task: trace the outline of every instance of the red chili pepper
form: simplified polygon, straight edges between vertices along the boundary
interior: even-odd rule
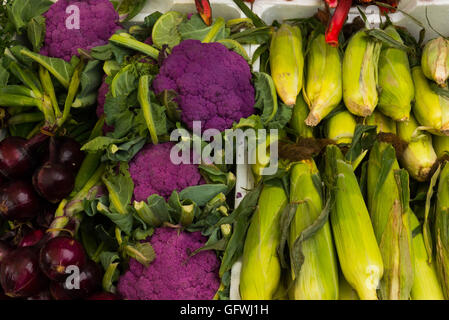
[[[338,41],[339,35],[347,18],[350,9],[352,4],[352,0],[339,0],[337,7],[331,20],[326,31],[325,38],[327,43],[333,46],[338,46]]]
[[[331,8],[335,8],[337,6],[338,2],[338,0],[325,0],[325,1],[328,5]]]
[[[209,0],[195,0],[195,2],[197,10],[205,24],[209,26],[212,24],[212,11],[211,6]]]

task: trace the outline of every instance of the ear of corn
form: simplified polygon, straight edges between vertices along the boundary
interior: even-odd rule
[[[292,267],[292,278],[294,282],[290,289],[289,296],[291,300],[334,300],[338,299],[338,272],[335,252],[329,222],[327,221],[315,234],[300,244],[304,258],[304,262],[301,267],[299,275],[295,275],[293,264]],[[319,176],[318,170],[313,160],[307,160],[297,164],[292,168],[290,182],[290,202],[298,204],[295,216],[290,227],[289,241],[290,255],[290,260],[295,259],[294,247],[295,243],[304,231],[312,225],[321,215],[323,208],[323,202],[321,186],[321,180]]]
[[[280,28],[274,33],[271,41],[270,52],[270,62],[271,74],[278,94],[282,101],[288,106],[294,107],[296,99],[302,88],[303,84],[303,78],[304,58],[303,54],[301,29],[296,26],[292,26],[288,24],[282,24]]]
[[[411,109],[411,102],[414,97],[414,86],[407,54],[404,50],[386,46],[384,46],[381,51],[379,61],[379,85],[380,89],[378,108],[382,113],[397,121],[401,121],[408,120]],[[390,25],[384,31],[397,41],[403,43],[401,38],[394,26]]]
[[[374,41],[369,38],[363,29],[352,36],[345,51],[342,70],[343,78],[343,96],[345,104],[349,111],[354,114],[360,116],[365,117],[371,114],[378,104],[378,94],[377,90],[378,78],[378,63],[380,52],[382,46],[380,42]]]
[[[299,94],[295,105],[293,109],[293,113],[290,122],[290,127],[295,131],[296,135],[302,138],[309,138],[313,137],[313,128],[305,124],[305,120],[309,112],[308,107],[302,95],[303,94]]]
[[[441,86],[445,86],[446,81],[449,77],[449,41],[448,41],[442,37],[440,37],[429,41],[425,46],[423,50],[421,61],[422,69],[425,76],[429,79],[434,81]]]
[[[435,264],[433,261],[429,264],[428,254],[425,247],[423,235],[419,228],[421,227],[419,222],[414,213],[410,211],[411,228],[414,235],[413,240],[413,245],[415,261],[415,276],[411,292],[411,296],[412,300],[444,300],[444,296],[437,274]]]
[[[414,264],[411,231],[409,220],[409,201],[408,174],[404,171],[400,171],[393,146],[383,142],[376,142],[371,150],[368,165],[367,189],[368,201],[368,207],[377,241],[381,252],[384,265],[384,275],[381,281],[380,292],[381,298],[385,300],[408,300],[413,282],[414,276]]]
[[[339,277],[339,300],[360,300],[357,293],[350,285],[344,277],[344,276],[340,274]]]
[[[310,109],[310,112],[306,120],[306,124],[310,126],[315,126],[319,124],[322,119],[338,106],[342,99],[342,61],[337,47],[333,47],[326,43],[324,34],[320,34],[311,40],[307,57],[307,71],[304,96]]]
[[[402,165],[409,173],[413,178],[419,181],[426,181],[429,177],[431,169],[437,159],[437,156],[433,148],[432,141],[432,137],[428,132],[418,130],[418,124],[413,116],[411,115],[409,121],[399,122],[397,124],[397,130],[398,136],[408,144],[400,159]]]
[[[281,267],[279,259],[277,255],[277,248],[280,242],[280,235],[279,220],[281,212],[287,204],[287,197],[281,183],[276,180],[264,186],[259,199],[258,206],[252,218],[250,226],[247,233],[243,253],[242,267],[240,281],[240,293],[243,300],[271,300],[280,283],[281,271]]]
[[[434,135],[432,138],[433,144],[433,146],[438,158],[439,158],[446,154],[449,154],[449,136],[438,136]]]
[[[352,140],[357,123],[355,118],[350,112],[346,111],[342,111],[337,113],[328,119],[326,123],[326,138],[334,140],[338,144],[351,144]]]
[[[355,289],[362,300],[378,300],[376,291],[384,272],[382,258],[366,206],[355,175],[352,166],[344,161],[340,150],[337,146],[329,145],[326,151],[326,175],[332,191],[334,203],[331,212],[331,224],[341,269],[348,283]]]
[[[420,125],[430,128],[432,133],[439,135],[449,135],[449,98],[439,95],[430,87],[429,80],[425,77],[421,67],[417,66],[412,69],[413,78],[415,85],[415,102],[413,108],[413,112]]]
[[[449,300],[449,166],[446,161],[443,169],[441,171],[439,179],[438,191],[435,215],[435,234],[436,256],[436,264],[439,277],[445,298]]]
[[[388,133],[396,134],[397,133],[395,121],[376,110],[371,114],[371,115],[365,118],[365,124],[368,125],[376,125],[377,127],[376,131],[379,133],[381,132]]]

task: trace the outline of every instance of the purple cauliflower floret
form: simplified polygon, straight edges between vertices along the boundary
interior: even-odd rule
[[[181,119],[189,129],[193,129],[193,121],[201,121],[202,131],[212,128],[222,131],[232,127],[233,123],[254,113],[255,91],[251,82],[252,78],[250,68],[245,59],[238,54],[228,49],[220,43],[202,43],[197,40],[185,40],[173,48],[172,52],[164,61],[159,73],[152,84],[157,95],[165,90],[174,90],[178,94],[176,100],[181,110]]]
[[[43,55],[60,58],[69,61],[73,55],[78,55],[78,48],[89,50],[94,47],[104,45],[108,43],[108,39],[113,35],[116,30],[122,28],[119,24],[119,15],[114,9],[113,4],[108,0],[86,0],[82,1],[64,0],[60,0],[53,4],[50,8],[44,15],[46,19],[46,34],[44,44],[40,52]],[[66,25],[66,21],[71,22],[70,18],[74,14],[70,10],[66,12],[67,8],[72,5],[79,7],[79,13],[80,29],[68,29]]]
[[[219,289],[220,281],[218,274],[220,263],[214,251],[203,251],[189,258],[190,253],[203,246],[207,239],[198,232],[191,233],[187,232],[182,232],[178,234],[178,230],[167,228],[157,228],[151,238],[150,242],[155,251],[156,258],[147,268],[134,259],[130,260],[128,271],[119,279],[118,290],[123,298],[129,300],[211,300]]]
[[[134,199],[137,201],[145,201],[150,195],[157,194],[168,200],[173,191],[181,191],[187,187],[205,183],[200,173],[197,165],[193,164],[173,164],[170,157],[171,150],[176,144],[168,142],[156,145],[148,144],[132,159],[129,165],[129,171],[134,184]]]

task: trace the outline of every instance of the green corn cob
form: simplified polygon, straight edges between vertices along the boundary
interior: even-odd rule
[[[313,138],[313,128],[305,124],[305,120],[309,112],[307,105],[303,98],[302,94],[299,94],[295,105],[293,111],[292,117],[290,121],[290,126],[294,131],[298,137],[305,138]]]
[[[437,199],[435,214],[435,234],[436,256],[436,265],[440,281],[445,298],[449,300],[449,166],[446,161],[440,174],[439,181]]]
[[[397,121],[401,121],[408,120],[411,109],[411,101],[413,100],[415,91],[408,58],[407,53],[403,50],[384,45],[381,51],[379,61],[379,84],[380,90],[378,107],[379,111]],[[391,25],[384,30],[395,40],[403,44],[403,42],[401,38],[394,26]]]
[[[326,123],[326,138],[334,140],[338,144],[351,144],[352,140],[357,123],[355,118],[350,112],[346,111],[342,111],[337,113],[328,119]]]
[[[290,299],[295,300],[338,300],[338,272],[336,259],[329,222],[326,222],[323,227],[316,232],[312,237],[300,244],[304,258],[304,262],[300,270],[299,275],[295,275],[293,264],[292,266],[292,278],[294,282],[289,292]],[[319,217],[323,209],[323,203],[321,185],[321,181],[318,170],[313,160],[305,160],[297,164],[292,168],[290,181],[290,202],[298,204],[295,216],[290,227],[289,241],[290,255],[290,260],[295,259],[294,250],[294,244],[306,228],[310,227]]]
[[[332,190],[334,203],[331,212],[331,224],[341,269],[348,283],[355,289],[362,300],[378,300],[376,291],[383,275],[383,265],[382,258],[366,206],[355,175],[352,166],[344,161],[340,149],[334,145],[328,145],[326,152],[326,174],[329,186]]]
[[[376,142],[371,150],[368,165],[367,185],[368,207],[377,241],[381,252],[384,265],[384,275],[381,281],[380,290],[380,295],[383,300],[408,300],[413,282],[414,276],[414,265],[412,241],[408,207],[409,203],[408,175],[405,170],[400,170],[393,146],[384,142]]]
[[[400,162],[413,178],[419,181],[426,181],[429,177],[431,169],[437,159],[437,156],[432,145],[432,137],[428,132],[418,130],[418,124],[413,116],[411,115],[409,121],[397,122],[397,130],[398,136],[408,144],[401,157],[400,158]]]
[[[287,204],[287,197],[283,188],[280,182],[276,181],[265,185],[261,193],[256,211],[253,216],[247,234],[244,247],[243,256],[242,267],[240,279],[240,295],[243,300],[268,300],[272,299],[280,283],[281,271],[281,267],[279,259],[277,255],[277,248],[280,242],[280,236],[279,219],[283,209]]]
[[[412,69],[413,78],[415,85],[415,102],[412,109],[414,114],[420,125],[428,128],[430,132],[439,135],[449,135],[449,98],[443,96],[436,93],[430,86],[429,80],[424,76],[421,67],[417,66]]]
[[[445,155],[445,154],[449,154],[449,136],[439,136],[435,135],[432,137],[433,145],[433,146],[438,158],[439,158]]]
[[[310,126],[315,126],[319,124],[323,118],[338,106],[342,99],[342,60],[338,48],[333,47],[326,43],[324,34],[320,34],[311,40],[307,57],[307,73],[304,93],[304,97],[310,109],[310,112],[306,120],[306,124]]]
[[[275,84],[276,89],[281,100],[288,106],[292,107],[296,104],[296,99],[301,90],[303,85],[304,61],[301,29],[296,26],[292,26],[288,24],[283,24],[273,35],[270,48],[270,63],[271,75]]]
[[[423,233],[418,229],[421,227],[417,218],[413,212],[410,212],[411,229],[414,234],[417,233],[413,238],[413,245],[415,261],[415,276],[411,292],[411,296],[412,300],[444,300],[444,296],[437,274],[436,268],[434,262],[429,263],[428,254],[424,242]]]
[[[370,39],[364,30],[359,31],[350,39],[344,55],[342,72],[343,76],[343,98],[346,106],[350,112],[356,115],[364,117],[369,116],[374,110],[378,103],[378,94],[377,90],[378,78],[378,63],[380,52],[382,46],[380,42],[374,41]]]
[[[383,114],[376,110],[372,113],[372,114],[364,119],[366,125],[376,125],[377,127],[377,132],[380,133],[380,132],[396,134],[397,132],[396,126],[396,122],[389,118]]]
[[[421,63],[424,75],[429,79],[435,81],[438,85],[442,86],[446,86],[446,82],[449,77],[449,41],[441,37],[434,39],[430,40],[425,46],[422,54]]]

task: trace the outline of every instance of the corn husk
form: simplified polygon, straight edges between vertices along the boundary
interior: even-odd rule
[[[295,105],[293,111],[292,117],[289,123],[291,128],[295,133],[298,137],[305,138],[313,138],[313,128],[305,124],[305,119],[307,118],[309,111],[308,107],[304,99],[302,94],[299,94]]]
[[[323,118],[338,106],[342,99],[342,60],[337,47],[333,47],[326,43],[324,34],[320,34],[311,40],[307,57],[307,69],[304,94],[304,97],[310,109],[310,112],[306,120],[306,124],[310,126],[315,126],[319,124]]]
[[[415,85],[415,102],[412,109],[415,116],[420,125],[427,128],[431,132],[438,135],[449,135],[449,98],[443,96],[436,93],[430,86],[429,80],[424,76],[421,67],[417,66],[412,69],[413,78]]]
[[[446,161],[440,174],[439,181],[437,199],[435,214],[435,235],[436,257],[436,265],[439,278],[445,298],[449,300],[449,166]]]
[[[288,24],[282,24],[280,28],[273,34],[270,49],[270,62],[271,74],[278,94],[282,101],[288,106],[292,107],[295,105],[297,96],[301,92],[303,84],[304,62],[302,43],[302,38],[301,29],[296,26],[292,26]]]
[[[362,300],[378,300],[377,292],[384,270],[381,254],[376,239],[370,217],[354,172],[352,166],[344,161],[340,149],[334,145],[328,145],[326,152],[326,175],[331,189],[334,202],[331,212],[331,224],[341,269],[348,283],[355,289]]]
[[[329,118],[326,123],[326,138],[334,140],[338,144],[350,144],[352,141],[357,123],[355,118],[350,112],[346,111],[342,111],[337,113]]]
[[[363,29],[354,34],[350,40],[344,54],[342,73],[343,77],[343,98],[346,106],[350,112],[356,115],[364,117],[369,116],[374,110],[378,103],[378,94],[377,90],[378,80],[378,63],[380,52],[382,46],[380,42],[374,41],[369,38]]]
[[[439,86],[446,87],[446,82],[449,77],[449,41],[442,37],[438,37],[429,41],[424,47],[421,59],[421,63],[423,72],[425,76],[429,79],[435,81]]]
[[[330,224],[326,216],[326,222],[323,220],[324,225],[309,238],[301,243],[298,240],[303,232],[319,219],[324,207],[323,200],[321,181],[318,170],[313,160],[305,160],[297,164],[291,169],[290,188],[290,203],[298,203],[297,211],[290,226],[289,240],[290,258],[292,261],[292,270],[291,275],[294,282],[289,291],[289,298],[293,300],[338,300],[338,273],[336,257],[330,228]],[[293,261],[298,262],[298,257],[295,249],[300,246],[304,258],[304,262],[300,269],[299,275],[295,275],[295,268]]]
[[[429,263],[428,253],[425,247],[423,235],[420,229],[420,224],[417,218],[413,212],[410,212],[411,229],[414,234],[413,241],[413,245],[415,261],[415,276],[411,292],[411,300],[444,300],[444,296],[437,274],[435,263],[434,261]]]
[[[277,252],[277,248],[280,242],[280,234],[279,221],[282,211],[287,204],[287,196],[280,182],[275,181],[264,186],[259,199],[258,206],[253,216],[247,233],[243,252],[242,267],[240,279],[240,295],[243,300],[271,300],[280,284],[281,271],[281,267]]]
[[[438,158],[439,158],[447,154],[449,154],[449,136],[439,136],[435,135],[433,137],[432,136],[433,146]]]
[[[377,241],[381,252],[384,265],[384,275],[380,284],[380,297],[384,300],[408,300],[413,282],[414,276],[414,262],[411,231],[409,217],[409,197],[408,175],[405,170],[400,170],[393,146],[384,142],[376,142],[371,150],[368,163],[367,186],[368,207]]]
[[[339,276],[339,300],[352,300],[352,301],[356,300],[360,300],[357,293],[350,285],[341,273]]]
[[[426,181],[429,177],[431,169],[437,159],[437,156],[433,148],[432,141],[432,136],[427,132],[418,130],[418,124],[413,116],[411,115],[409,121],[397,122],[397,130],[398,136],[408,144],[400,158],[401,165],[409,172],[410,176],[419,181]]]
[[[411,103],[414,98],[415,91],[408,58],[407,53],[403,50],[384,45],[381,51],[379,61],[379,87],[381,88],[379,96],[378,110],[387,116],[397,121],[401,121],[408,120],[411,109]],[[398,42],[403,43],[401,38],[394,26],[390,25],[384,31]]]
[[[368,125],[376,125],[377,127],[376,129],[377,133],[383,132],[384,133],[389,133],[396,134],[397,132],[396,127],[396,123],[395,121],[376,110],[372,113],[372,114],[364,119],[365,124]]]

